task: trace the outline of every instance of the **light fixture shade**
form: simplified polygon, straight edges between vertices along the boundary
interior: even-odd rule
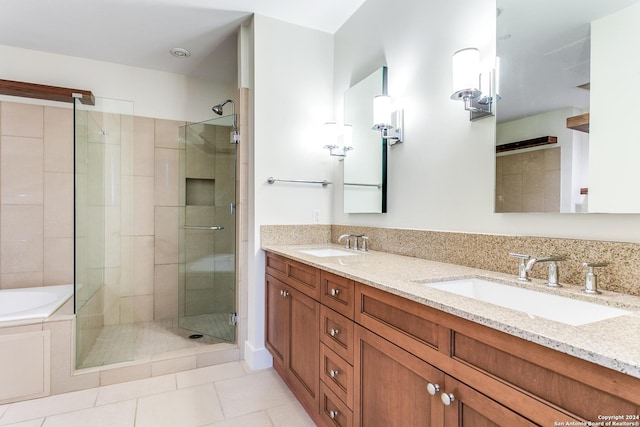
[[[352,125],[346,124],[344,124],[342,128],[343,142],[343,146],[348,147],[352,147],[352,141],[353,129]]]
[[[380,95],[373,98],[373,129],[379,130],[385,128],[390,128],[391,104],[391,97],[384,95]]]
[[[478,91],[479,81],[479,50],[475,48],[465,48],[454,53],[452,58],[453,80],[453,91],[454,95],[461,91]]]

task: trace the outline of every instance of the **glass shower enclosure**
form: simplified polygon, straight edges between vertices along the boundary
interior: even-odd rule
[[[142,359],[158,354],[224,342],[236,343],[236,146],[231,137],[236,125],[234,115],[179,127],[175,120],[159,134],[156,119],[133,117],[133,102],[96,98],[96,106],[86,106],[77,101],[74,107],[75,133],[75,268],[76,368],[83,369]],[[136,164],[136,147],[150,147],[154,154],[171,151],[172,163],[157,162],[152,169],[139,167],[149,158],[141,155],[141,164]],[[164,187],[175,189],[176,198],[167,204],[156,205],[155,192]],[[171,230],[159,229],[168,223],[157,219],[159,209],[175,212],[176,221],[169,221]],[[156,246],[176,254],[166,269],[165,259],[157,259]],[[177,145],[170,149],[155,146],[157,139],[166,140],[171,136],[177,139]],[[151,119],[152,141],[142,131]],[[180,181],[165,182],[167,176],[175,177]],[[167,277],[157,277],[159,271],[167,273]],[[169,291],[155,293],[158,288]]]
[[[133,304],[127,304],[133,297],[132,278],[126,273],[135,262],[135,254],[127,250],[127,242],[131,240],[133,217],[133,183],[131,165],[133,145],[133,102],[101,98],[97,98],[94,106],[85,105],[76,99],[74,107],[75,144],[74,151],[75,281],[76,345],[76,367],[82,368],[132,360],[134,356],[135,336],[129,333],[120,334],[118,341],[105,342],[98,339],[105,328],[128,327],[135,319]]]
[[[181,142],[185,146],[184,159],[181,163],[180,188],[184,195],[184,209],[180,217],[180,246],[178,327],[194,332],[191,337],[196,339],[204,335],[220,342],[235,343],[236,336],[236,147],[233,138],[235,114],[188,125],[180,128]]]

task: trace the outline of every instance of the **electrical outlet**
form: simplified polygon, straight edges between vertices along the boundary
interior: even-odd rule
[[[312,213],[312,220],[313,224],[319,224],[320,222],[320,211],[318,210],[313,210]]]

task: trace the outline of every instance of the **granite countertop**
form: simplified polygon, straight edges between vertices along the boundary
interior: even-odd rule
[[[640,325],[640,297],[605,291],[600,295],[588,295],[581,292],[579,287],[567,285],[561,288],[549,288],[544,281],[535,279],[527,283],[516,281],[517,270],[512,275],[375,251],[359,252],[355,255],[322,257],[301,253],[301,249],[325,248],[329,247],[345,250],[343,246],[329,245],[263,245],[263,249],[409,299],[425,305],[559,351],[635,377],[640,378]],[[479,277],[515,286],[628,310],[630,314],[577,326],[573,326],[530,315],[448,292],[428,287],[428,283],[466,278]]]

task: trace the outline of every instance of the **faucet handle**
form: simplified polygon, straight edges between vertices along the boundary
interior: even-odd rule
[[[610,263],[606,262],[585,262],[581,265],[583,265],[583,267],[588,268],[591,272],[593,268],[600,267],[604,267],[608,265]]]
[[[593,269],[597,267],[603,267],[608,265],[608,262],[584,262],[582,266],[588,270],[585,277],[585,286],[582,290],[582,292],[590,294],[602,294],[597,288],[597,276],[594,272]]]
[[[517,280],[522,281],[530,281],[527,270],[526,269],[526,264],[525,262],[529,260],[530,256],[525,254],[513,253],[509,253],[509,257],[510,256],[521,259],[520,260],[519,265],[518,275]]]
[[[365,252],[368,251],[368,245],[369,237],[363,235],[362,237],[361,235],[362,242],[361,251]]]
[[[522,259],[524,261],[528,260],[530,257],[530,255],[524,254],[522,254],[510,252],[509,255],[510,256]]]

